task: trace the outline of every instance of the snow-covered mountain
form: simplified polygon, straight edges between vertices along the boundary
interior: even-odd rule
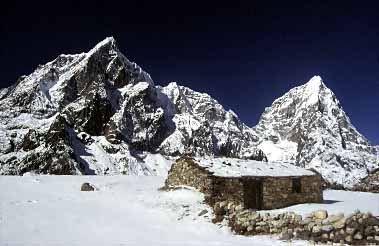
[[[265,109],[255,130],[260,139],[258,147],[265,153],[270,161],[289,161],[306,168],[312,168],[321,173],[326,180],[332,183],[349,187],[367,175],[369,170],[379,167],[377,151],[362,134],[360,134],[352,124],[335,95],[323,82],[320,76],[315,76],[308,83],[292,89],[284,95],[273,102],[272,106]]]
[[[264,160],[264,154],[255,147],[257,139],[252,130],[240,121],[234,113],[226,110],[215,100],[206,94],[199,93],[173,83],[165,87],[156,86],[150,76],[136,64],[128,60],[119,50],[113,38],[106,38],[87,53],[75,55],[60,55],[53,61],[39,67],[30,75],[21,77],[13,86],[0,90],[0,174],[21,174],[31,171],[39,173],[64,174],[114,174],[119,173],[152,175],[165,173],[170,166],[170,157],[175,157],[189,150],[195,155],[219,155]]]
[[[250,128],[240,121],[236,114],[227,110],[209,95],[197,92],[173,82],[164,87],[155,85],[149,74],[145,72],[136,64],[128,60],[119,50],[113,38],[106,38],[87,53],[72,55],[60,55],[53,61],[39,67],[30,75],[21,77],[13,86],[0,90],[0,174],[22,174],[29,171],[54,174],[108,174],[165,175],[174,158],[186,152],[199,156],[221,156],[260,160],[284,161],[319,171],[328,182],[346,186],[351,186],[379,166],[378,147],[374,147],[354,128],[333,92],[325,86],[320,77],[316,76],[307,83],[291,90],[266,109],[256,127]]]

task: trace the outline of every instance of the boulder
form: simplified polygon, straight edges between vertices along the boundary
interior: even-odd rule
[[[95,191],[95,186],[94,186],[91,184],[87,182],[86,182],[82,184],[81,187],[81,191]]]
[[[226,209],[230,211],[234,210],[235,205],[234,202],[233,203],[232,201],[228,203],[226,208],[228,208]]]
[[[333,226],[329,225],[325,225],[321,227],[321,230],[324,232],[328,233],[332,231],[334,229]]]
[[[312,222],[312,219],[310,218],[306,218],[299,223],[302,225],[307,225]]]
[[[334,241],[334,234],[332,231],[329,235],[329,239],[333,241]]]
[[[316,219],[318,219],[322,220],[327,218],[328,216],[328,214],[326,210],[317,210],[319,211],[315,211],[313,214]]]
[[[223,208],[226,206],[227,206],[228,202],[226,201],[221,201],[220,203],[219,201],[219,206]]]
[[[346,223],[346,220],[343,216],[341,219],[332,223],[333,227],[337,229],[342,229],[344,228]]]
[[[312,233],[314,236],[318,236],[322,234],[321,233],[322,231],[320,226],[317,225],[312,228]]]
[[[287,222],[284,220],[283,219],[276,221],[272,221],[271,223],[272,227],[276,229],[280,229],[284,227],[285,226],[287,226]]]
[[[313,227],[317,225],[316,223],[312,221],[313,222],[311,222],[305,227],[310,231],[312,231]]]
[[[379,218],[373,217],[375,216],[371,216],[369,217],[366,219],[365,219],[363,223],[367,226],[379,226]]]
[[[363,238],[362,234],[358,231],[354,236],[353,238],[356,240],[362,240]]]
[[[344,218],[344,215],[343,214],[339,214],[337,215],[332,215],[328,216],[328,219],[327,217],[326,222],[332,223],[332,224],[338,221],[339,221]]]
[[[303,216],[299,215],[296,214],[293,218],[293,222],[297,224],[301,222],[302,221],[302,217]]]
[[[236,212],[244,210],[243,209],[243,207],[240,203],[239,205],[235,207],[235,210]]]
[[[347,243],[351,243],[353,239],[351,235],[347,235],[345,238],[345,240]]]
[[[329,234],[327,233],[323,233],[321,236],[321,237],[323,241],[327,241],[329,238]]]
[[[202,216],[208,213],[208,210],[206,209],[202,210],[198,215],[198,216]]]

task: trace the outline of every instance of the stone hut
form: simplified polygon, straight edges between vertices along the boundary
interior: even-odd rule
[[[204,193],[207,201],[211,204],[220,201],[231,200],[241,204],[246,208],[259,210],[264,209],[274,209],[302,203],[318,203],[323,201],[322,186],[322,177],[314,172],[286,163],[265,162],[228,158],[216,158],[206,159],[194,158],[187,156],[183,156],[174,163],[169,172],[165,184],[166,188],[178,186],[190,186],[195,188]]]

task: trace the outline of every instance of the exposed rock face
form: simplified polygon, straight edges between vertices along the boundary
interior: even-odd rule
[[[30,75],[21,77],[13,86],[0,90],[0,174],[22,174],[29,171],[54,174],[112,174],[121,173],[143,175],[163,174],[170,166],[170,162],[164,157],[177,156],[189,150],[195,155],[216,155],[233,156],[261,160],[266,160],[265,155],[255,147],[256,138],[250,128],[243,124],[234,113],[227,111],[211,97],[172,83],[165,87],[155,86],[150,76],[134,63],[129,61],[119,50],[113,38],[106,38],[87,53],[75,55],[60,55],[53,61],[39,67]]]
[[[340,103],[332,91],[325,85],[320,77],[315,76],[308,83],[292,89],[287,93],[273,102],[272,106],[265,109],[258,124],[255,129],[260,138],[259,147],[267,156],[269,161],[290,161],[302,167],[314,169],[321,173],[328,182],[350,187],[355,183],[359,182],[360,178],[367,176],[369,170],[379,167],[379,161],[374,147],[370,145],[369,141],[360,134],[352,124],[342,108]]]

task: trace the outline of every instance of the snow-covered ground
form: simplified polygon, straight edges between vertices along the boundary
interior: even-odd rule
[[[188,190],[180,190],[165,192],[158,190],[163,184],[165,178],[154,176],[25,176],[0,176],[0,245],[179,245],[267,245],[310,245],[304,241],[297,241],[289,243],[280,241],[274,237],[266,236],[247,237],[234,235],[227,227],[212,224],[210,212],[201,217],[197,214],[204,209],[209,209],[207,205],[202,202],[203,198],[199,192]],[[379,216],[379,195],[365,193],[338,191],[325,191],[326,204],[298,205],[285,209],[295,211],[303,214],[321,208],[327,209],[332,213],[342,212],[349,213],[357,209],[364,211],[370,211]],[[80,192],[82,182],[92,182],[99,190],[94,192]]]
[[[327,210],[329,214],[334,214],[343,213],[347,215],[354,213],[356,210],[360,210],[362,212],[371,212],[374,216],[379,216],[379,194],[370,193],[366,192],[357,192],[334,190],[325,190],[324,193],[324,204],[304,204],[296,205],[285,208],[273,210],[266,211],[264,212],[277,213],[282,213],[288,211],[294,211],[299,214],[303,215],[307,215],[316,210],[323,209]]]

